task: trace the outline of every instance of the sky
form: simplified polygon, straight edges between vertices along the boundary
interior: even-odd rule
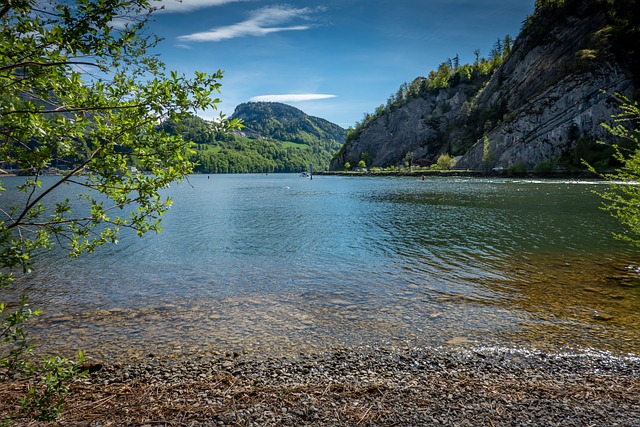
[[[218,111],[207,111],[199,114],[209,120],[223,113],[230,117],[238,104],[253,101],[275,101],[292,105],[310,115],[323,118],[346,128],[352,126],[388,99],[404,83],[426,75],[444,61],[458,54],[461,64],[473,62],[476,48],[486,57],[498,39],[508,34],[515,38],[527,16],[533,12],[533,0],[284,0],[161,0],[166,8],[154,14],[149,30],[164,39],[156,50],[169,69],[191,75],[194,71],[207,72],[224,71]]]

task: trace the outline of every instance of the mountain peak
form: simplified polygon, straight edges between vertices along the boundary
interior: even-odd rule
[[[270,116],[277,117],[284,120],[298,118],[302,118],[307,115],[301,110],[295,107],[283,103],[259,101],[260,102],[250,102],[239,104],[235,109],[232,117],[248,121],[265,116]]]
[[[308,115],[298,108],[289,105],[276,102],[248,102],[237,106],[231,118],[243,119],[243,133],[250,136],[296,143],[310,146],[319,141],[328,148],[334,146],[334,153],[344,141],[345,129],[324,119]]]

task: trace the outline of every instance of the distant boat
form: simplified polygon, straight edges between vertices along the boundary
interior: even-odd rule
[[[310,171],[309,172],[303,171],[300,175],[300,177],[303,177],[313,179],[313,166],[311,163],[309,166]]]

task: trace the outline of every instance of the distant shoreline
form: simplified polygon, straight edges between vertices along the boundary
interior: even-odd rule
[[[397,170],[395,171],[324,171],[314,172],[314,175],[327,176],[381,177],[450,177],[477,177],[484,178],[488,177],[497,178],[547,178],[552,179],[565,178],[588,179],[594,179],[601,180],[601,177],[589,171],[567,172],[536,172],[532,171],[522,172],[498,171],[461,170],[441,171],[415,171]]]
[[[394,171],[377,171],[373,172],[369,171],[314,171],[312,175],[323,176],[339,176],[362,177],[437,177],[472,177],[485,178],[489,177],[494,178],[537,178],[542,179],[546,178],[551,179],[566,178],[602,180],[601,177],[589,171],[567,172],[536,172],[532,171],[524,172],[494,171],[461,170],[441,171],[409,171],[398,170]],[[195,175],[241,175],[262,174],[264,173],[247,173],[227,174],[199,173]],[[0,178],[20,176],[14,173],[0,173]],[[279,174],[277,171],[268,174]]]

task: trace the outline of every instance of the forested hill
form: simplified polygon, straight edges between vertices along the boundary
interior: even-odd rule
[[[231,117],[243,120],[244,128],[233,133],[212,133],[208,122],[195,116],[179,125],[166,123],[165,130],[171,132],[181,132],[187,140],[193,141],[196,152],[193,158],[198,164],[194,172],[203,173],[260,173],[299,172],[307,170],[312,165],[315,171],[328,169],[331,158],[344,142],[345,130],[339,126],[322,119],[310,116],[298,109],[283,103],[241,103]]]
[[[498,40],[485,58],[476,50],[473,64],[460,64],[457,57],[444,61],[437,70],[404,85],[374,112],[366,115],[363,121],[347,131],[346,142],[332,161],[332,168],[339,169],[366,159],[370,166],[394,166],[409,163],[431,165],[444,153],[457,157],[457,169],[524,169],[547,168],[569,170],[583,167],[582,160],[605,167],[610,165],[612,149],[597,142],[612,139],[601,123],[612,123],[612,116],[620,112],[615,101],[615,92],[629,96],[638,95],[640,23],[637,0],[535,0],[535,12],[527,18],[518,37],[512,41],[510,37]]]
[[[296,108],[285,104],[273,102],[252,102],[238,105],[232,117],[243,120],[244,128],[241,132],[249,137],[293,142],[323,149],[335,153],[344,141],[345,135],[345,129],[326,120],[308,115]]]

